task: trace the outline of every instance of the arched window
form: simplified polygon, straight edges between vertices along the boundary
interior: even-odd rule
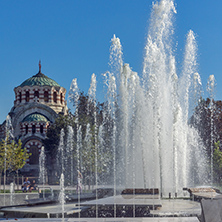
[[[60,97],[60,103],[63,104],[63,96],[61,92]]]
[[[40,92],[36,91],[34,93],[34,99],[35,97],[39,98],[39,93]]]
[[[28,134],[28,125],[26,125],[26,129],[24,130],[26,130],[26,134]]]
[[[41,125],[40,128],[40,132],[42,135],[43,131],[43,125]]]
[[[34,125],[32,125],[32,133],[35,134],[36,130],[36,126]]]
[[[48,102],[49,100],[49,98],[48,91],[45,91],[44,94],[44,102]]]
[[[20,91],[19,93],[19,100],[20,104],[22,100],[22,95]]]
[[[31,156],[29,158],[29,164],[31,165],[40,163],[39,162],[39,150],[37,146],[31,146],[29,149],[29,153],[31,153]]]
[[[29,91],[26,91],[26,102],[29,102]]]
[[[54,103],[57,103],[57,93],[55,91],[53,94],[53,99]]]

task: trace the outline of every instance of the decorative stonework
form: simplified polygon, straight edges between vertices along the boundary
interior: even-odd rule
[[[42,142],[41,142],[37,140],[30,140],[25,144],[25,148],[26,147],[28,152],[30,152],[30,148],[35,147],[36,147],[36,148],[38,151],[38,155],[40,154],[42,145]],[[27,161],[27,165],[30,165],[30,159],[38,158],[38,156],[33,156],[33,157],[31,156]],[[34,155],[33,153],[32,155]]]
[[[14,105],[9,113],[14,131],[14,137],[17,139],[21,139],[23,146],[27,148],[28,151],[34,153],[27,162],[24,170],[34,169],[36,170],[38,166],[38,156],[40,152],[42,145],[42,141],[45,139],[48,127],[54,123],[59,113],[66,115],[67,113],[67,103],[65,99],[66,89],[62,87],[56,82],[45,75],[41,73],[41,64],[39,64],[39,72],[35,75],[26,80],[20,85],[14,88],[15,96]],[[5,121],[0,127],[0,138],[4,138],[5,132]]]

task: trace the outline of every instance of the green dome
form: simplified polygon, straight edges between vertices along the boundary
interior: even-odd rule
[[[24,118],[22,122],[49,122],[49,120],[43,115],[39,113],[33,113],[29,115]]]
[[[56,86],[60,87],[60,85],[56,82],[50,78],[40,72],[30,78],[26,80],[20,85],[21,87],[26,86],[37,86],[35,85],[42,86]]]

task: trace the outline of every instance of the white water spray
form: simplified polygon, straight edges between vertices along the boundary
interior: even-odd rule
[[[45,182],[46,176],[46,168],[45,163],[46,157],[45,153],[44,146],[42,146],[41,151],[39,158],[39,183],[41,183],[43,187],[43,198],[45,198],[45,186],[46,180]]]
[[[64,135],[65,137],[64,129],[61,129],[60,136],[58,151],[57,157],[57,161],[58,165],[60,168],[60,172],[63,173],[64,173],[65,156],[64,155]]]
[[[65,207],[64,209],[65,201],[65,194],[64,179],[64,175],[62,172],[60,179],[60,189],[59,200],[61,205],[62,215],[62,221],[64,221]]]
[[[114,36],[112,40],[112,48],[119,50],[111,50],[112,65],[111,69],[118,80],[117,91],[119,96],[118,105],[120,109],[120,119],[116,120],[121,128],[121,136],[119,142],[121,145],[124,162],[125,176],[125,183],[127,187],[135,188],[158,187],[163,194],[182,192],[182,187],[186,187],[191,181],[189,178],[192,173],[191,158],[194,153],[202,153],[198,150],[203,148],[199,140],[191,136],[199,134],[188,125],[190,107],[191,93],[191,86],[196,83],[195,94],[196,97],[200,96],[197,90],[197,86],[200,82],[200,77],[196,74],[197,66],[196,60],[197,48],[194,33],[190,30],[187,36],[187,43],[185,51],[184,65],[182,75],[178,78],[175,58],[172,47],[173,22],[171,22],[176,11],[172,0],[163,0],[159,3],[154,3],[153,8],[145,53],[143,73],[142,81],[137,74],[131,71],[129,65],[124,65],[118,70],[114,68],[119,66],[123,63],[122,58],[122,48],[119,39]],[[193,82],[194,77],[196,82]]]
[[[73,145],[74,137],[74,132],[72,127],[70,126],[68,126],[67,144],[67,170],[69,173],[70,185],[73,186],[74,184],[74,143]]]
[[[94,126],[95,142],[95,153],[94,151],[95,157],[95,180],[96,198],[96,202],[98,198],[98,160],[98,149],[97,132],[98,128],[97,124],[97,120],[96,103],[96,78],[95,74],[92,74],[91,80],[90,87],[88,91],[89,99],[89,104],[91,103],[93,106],[93,110]],[[96,203],[96,218],[98,218],[98,206]]]
[[[211,155],[210,162],[211,168],[210,172],[211,176],[211,185],[213,185],[214,176],[213,173],[213,162],[214,144],[214,118],[213,120],[214,112],[214,102],[213,104],[215,89],[215,80],[214,75],[210,75],[208,79],[207,88],[207,92],[208,90],[210,100],[210,104],[209,108],[211,117],[210,118],[211,122],[210,123],[210,145]]]
[[[15,199],[14,185],[13,181],[11,184],[10,182],[10,205],[14,205]]]

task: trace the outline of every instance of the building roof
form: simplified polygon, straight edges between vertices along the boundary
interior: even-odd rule
[[[20,86],[22,87],[25,86],[37,86],[35,85],[42,86],[56,86],[60,87],[60,85],[52,79],[41,73],[41,72],[40,70],[37,74],[24,81]]]
[[[30,114],[24,118],[22,122],[49,122],[49,120],[43,115],[39,113],[34,113]]]

